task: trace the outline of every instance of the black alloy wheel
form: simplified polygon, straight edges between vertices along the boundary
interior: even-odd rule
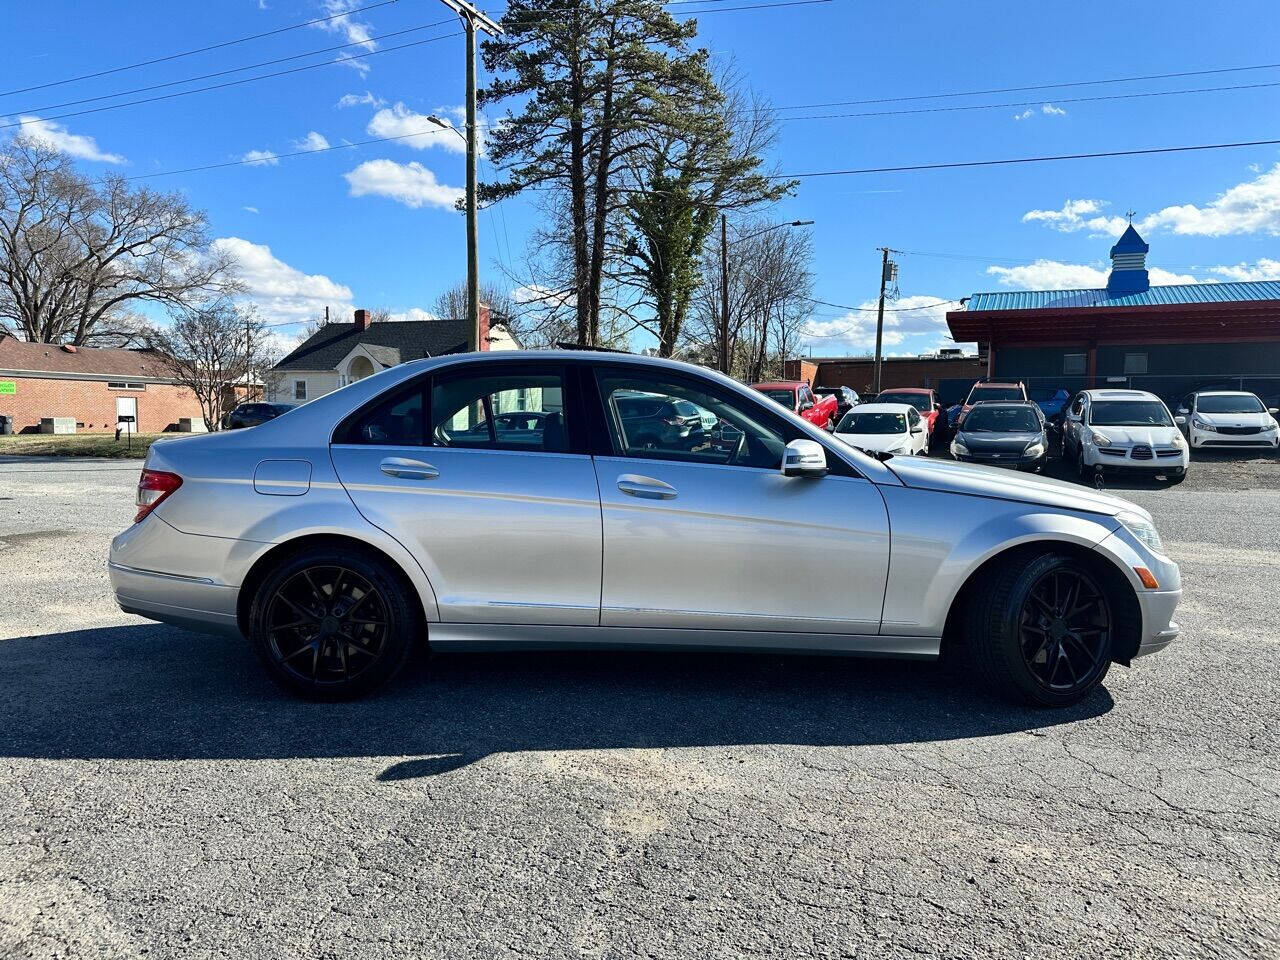
[[[1073,555],[1050,550],[1019,549],[1011,552],[970,585],[960,652],[980,681],[995,693],[1039,707],[1061,707],[1076,703],[1101,684],[1109,669],[1118,632],[1114,600],[1091,563]]]
[[[1079,567],[1059,567],[1046,572],[1030,588],[1022,605],[1019,628],[1022,653],[1027,668],[1047,689],[1068,694],[1090,685],[1098,671],[1109,659],[1112,624],[1110,608],[1105,595],[1089,575]]]
[[[354,549],[340,556],[322,547],[297,554],[272,571],[259,586],[249,615],[250,638],[275,679],[291,691],[319,699],[338,699],[366,693],[387,681],[405,662],[417,631],[417,618],[409,599],[411,587],[382,559]]]

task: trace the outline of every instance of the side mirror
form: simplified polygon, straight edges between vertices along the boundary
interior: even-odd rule
[[[925,429],[923,425],[917,425],[912,428],[912,433],[915,434],[924,433]]]
[[[1280,408],[1270,407],[1267,412],[1274,416],[1280,413]]]
[[[1186,422],[1186,417],[1182,415],[1177,415],[1179,416],[1175,416],[1175,423],[1179,426],[1185,426],[1187,421]]]
[[[788,477],[822,477],[828,472],[825,450],[820,443],[807,439],[796,439],[789,442],[785,447],[781,470],[782,475]]]
[[[1177,414],[1188,414],[1190,411],[1188,407],[1182,406],[1177,409]]]
[[[805,401],[800,403],[799,408],[800,411],[803,412],[813,408],[814,403],[810,401]]]

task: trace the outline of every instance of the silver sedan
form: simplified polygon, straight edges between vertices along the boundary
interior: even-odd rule
[[[334,699],[366,692],[389,680],[421,640],[436,650],[491,648],[650,647],[839,653],[924,659],[953,654],[996,691],[1045,707],[1074,703],[1102,682],[1110,666],[1162,649],[1178,635],[1171,617],[1181,594],[1180,576],[1144,509],[1099,491],[986,468],[910,457],[875,458],[856,451],[727,377],[677,362],[616,354],[565,351],[457,355],[407,363],[334,392],[251,429],[156,443],[140,478],[137,522],[113,540],[108,568],[120,608],[153,619],[247,637],[277,681],[304,695]]]

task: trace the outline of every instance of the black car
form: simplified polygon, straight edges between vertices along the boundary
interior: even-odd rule
[[[812,388],[814,393],[820,396],[827,396],[832,395],[836,396],[838,405],[835,418],[836,423],[854,406],[861,402],[859,395],[851,387],[843,386],[817,386]]]
[[[255,426],[266,421],[271,420],[295,408],[298,404],[286,403],[252,402],[243,402],[227,414],[224,423],[224,429],[235,429]]]
[[[959,461],[1034,471],[1040,470],[1047,458],[1049,442],[1046,430],[1046,417],[1035,402],[993,402],[978,402],[960,419],[951,446],[952,456]]]
[[[612,399],[627,443],[635,447],[689,451],[705,443],[708,438],[700,411],[696,406],[685,400],[656,395],[619,393]]]

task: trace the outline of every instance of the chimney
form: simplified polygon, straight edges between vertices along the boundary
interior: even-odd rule
[[[490,349],[489,336],[490,338],[490,328],[491,312],[488,304],[482,302],[478,304],[479,342],[477,346],[478,350],[486,351]]]
[[[359,331],[363,331],[368,329],[370,323],[369,312],[365,309],[356,309],[354,315],[355,328]]]

